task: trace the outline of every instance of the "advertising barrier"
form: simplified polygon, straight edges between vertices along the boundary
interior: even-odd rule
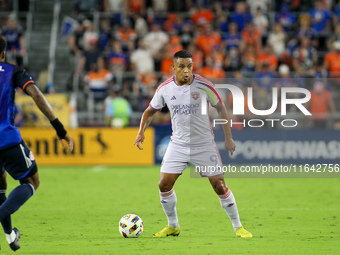
[[[75,142],[75,150],[71,153],[61,146],[53,129],[22,128],[21,131],[23,139],[33,152],[39,165],[147,165],[160,164],[169,143],[171,134],[171,126],[148,128],[145,133],[146,139],[143,145],[144,150],[140,151],[133,144],[139,128],[114,129],[106,128],[81,128],[69,131]],[[244,165],[261,164],[340,164],[340,132],[333,130],[293,130],[289,131],[273,130],[252,130],[232,131],[236,146],[236,150],[232,158],[224,146],[224,135],[223,130],[214,130],[215,140],[218,147],[224,164]]]
[[[167,148],[170,141],[170,137],[172,132],[171,125],[166,125],[168,126],[159,126],[155,127],[155,164],[161,164],[162,160]]]
[[[38,128],[44,127],[49,128],[50,124],[48,120],[40,111],[36,105],[32,98],[24,94],[16,95],[16,102],[19,107],[20,111],[23,115],[23,126],[26,127],[40,127]],[[68,99],[67,95],[63,94],[54,94],[52,95],[44,95],[52,107],[54,112],[59,119],[65,127],[69,127],[70,121],[70,111],[69,106]]]
[[[32,151],[37,161],[38,165],[154,165],[154,132],[153,128],[148,128],[145,133],[146,139],[143,145],[144,150],[140,150],[133,145],[139,128],[114,129],[108,128],[89,128],[69,129],[68,131],[75,142],[74,151],[70,152],[65,148],[62,147],[53,129],[24,128],[20,129],[23,139],[27,145]]]
[[[340,131],[332,130],[268,130],[264,129],[260,130],[244,130],[240,131],[236,130],[232,131],[236,146],[236,149],[233,156],[224,148],[224,134],[222,129],[214,130],[215,140],[220,152],[222,160],[224,164],[241,164],[245,165],[258,164],[340,164]],[[157,127],[155,130],[155,163],[160,164],[170,139],[171,131],[171,127]]]
[[[224,163],[243,164],[259,164],[263,163],[280,164],[319,164],[340,163],[340,132],[335,130],[292,130],[288,131],[278,130],[253,130],[233,131],[233,135],[236,145],[235,154],[231,157],[224,148],[224,135],[222,130],[218,130],[214,132],[217,145],[221,152],[221,156]]]

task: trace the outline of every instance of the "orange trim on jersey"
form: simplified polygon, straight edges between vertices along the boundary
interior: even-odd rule
[[[33,82],[35,81],[31,80],[27,82],[23,85],[22,89],[24,90],[27,85],[31,83],[35,83]]]
[[[202,81],[213,87],[214,87],[214,84],[212,82],[205,78],[200,75],[196,74],[195,73],[195,78],[197,78],[197,79]]]
[[[161,89],[160,88],[170,83],[173,79],[173,77],[169,78],[167,80],[160,84],[161,85],[157,88],[156,92],[157,92]]]
[[[220,104],[222,105],[222,102],[220,97],[216,90],[211,86],[207,84],[203,83],[202,79],[201,81],[200,79],[201,82],[198,82],[198,83],[203,85],[207,87],[212,91],[214,92],[218,99]],[[217,106],[217,103],[216,104]]]

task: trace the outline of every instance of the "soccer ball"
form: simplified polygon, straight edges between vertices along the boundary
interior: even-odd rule
[[[144,224],[142,220],[138,215],[132,214],[127,214],[122,217],[119,222],[119,231],[122,236],[126,238],[132,237],[133,238],[139,237],[143,232],[144,228]]]

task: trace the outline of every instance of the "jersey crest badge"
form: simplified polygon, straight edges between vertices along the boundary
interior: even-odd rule
[[[191,95],[194,100],[195,100],[199,99],[200,95],[200,93],[198,92],[192,92]]]

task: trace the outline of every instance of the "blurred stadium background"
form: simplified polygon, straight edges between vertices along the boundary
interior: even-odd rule
[[[57,114],[74,136],[78,146],[72,156],[63,151],[52,137],[54,131],[42,129],[50,126],[45,118],[40,114],[30,98],[17,91],[17,112],[16,125],[23,128],[23,136],[42,164],[112,164],[150,165],[159,164],[169,139],[170,129],[170,117],[166,108],[157,114],[153,122],[145,152],[141,153],[131,146],[136,134],[142,112],[148,105],[157,86],[172,74],[171,65],[173,53],[185,48],[192,53],[194,60],[194,71],[217,83],[227,83],[236,84],[245,91],[246,87],[254,88],[254,106],[258,109],[269,109],[272,103],[271,94],[272,87],[303,87],[311,91],[312,97],[307,107],[313,116],[305,116],[296,107],[290,107],[287,116],[280,116],[280,106],[270,118],[281,119],[297,119],[298,127],[288,129],[278,123],[273,129],[267,122],[262,128],[252,128],[234,125],[234,135],[239,152],[230,160],[226,152],[222,152],[224,163],[248,163],[334,163],[339,162],[340,154],[339,132],[340,124],[340,1],[322,0],[318,1],[296,0],[251,0],[247,1],[225,0],[76,0],[45,1],[35,0],[0,0],[1,34],[8,40],[7,61],[25,67],[34,78],[42,91],[46,93]],[[221,92],[222,97],[232,115],[232,95]],[[253,118],[246,105],[245,116],[231,116],[235,122]],[[223,133],[217,128],[215,133],[218,146],[223,149]]]
[[[137,252],[141,254],[322,254],[339,254],[339,178],[279,178],[284,177],[339,177],[339,171],[330,176],[323,173],[292,175],[226,175],[228,185],[236,196],[242,222],[255,236],[250,240],[236,239],[229,223],[213,191],[205,179],[192,177],[187,170],[176,185],[178,197],[178,211],[182,229],[181,237],[156,240],[150,237],[167,223],[159,201],[157,184],[160,164],[170,139],[171,130],[169,113],[166,108],[156,115],[151,127],[147,129],[143,152],[133,146],[142,112],[147,106],[158,84],[171,75],[172,56],[177,50],[188,49],[194,55],[195,71],[217,83],[229,83],[237,85],[244,91],[247,86],[254,89],[254,106],[258,109],[269,109],[271,105],[271,88],[276,87],[302,87],[311,91],[312,97],[307,107],[314,115],[305,117],[297,108],[290,107],[286,116],[281,116],[280,108],[268,118],[298,120],[298,127],[284,129],[278,121],[273,129],[268,123],[259,129],[234,125],[233,136],[238,148],[231,159],[224,147],[224,137],[221,128],[214,129],[215,138],[225,164],[239,165],[281,164],[288,165],[310,164],[307,170],[314,164],[340,164],[340,1],[280,0],[124,0],[0,0],[0,20],[1,34],[8,40],[7,61],[24,66],[34,78],[75,141],[75,150],[71,154],[62,148],[45,117],[40,114],[31,98],[18,91],[16,125],[20,127],[23,138],[34,153],[39,166],[41,186],[35,196],[13,216],[13,221],[22,232],[22,253],[29,254],[130,254]],[[145,232],[138,240],[124,239],[118,232],[118,221],[126,213],[137,213],[145,222]],[[251,115],[247,106],[245,116],[232,116],[232,95],[220,91],[234,121],[265,118]],[[9,192],[16,184],[9,178]],[[8,246],[3,243],[2,252],[10,252]]]

